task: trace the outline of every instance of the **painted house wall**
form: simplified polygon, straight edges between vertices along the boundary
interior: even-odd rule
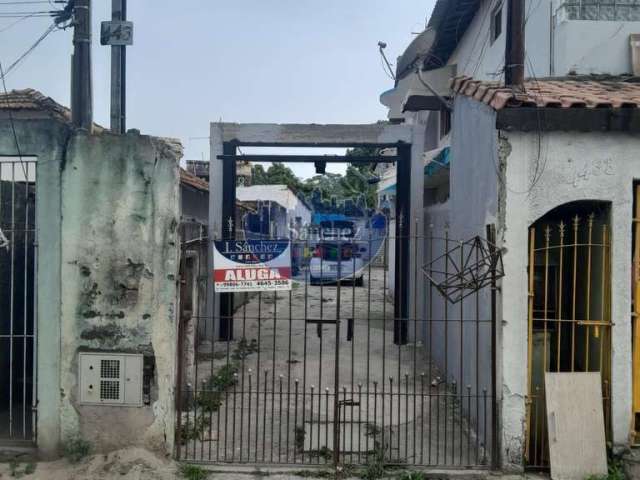
[[[64,163],[67,142],[71,132],[65,124],[46,118],[32,118],[27,121],[13,121],[23,156],[36,156],[38,160],[37,172],[36,203],[37,242],[39,246],[37,266],[39,286],[37,297],[37,324],[38,336],[44,340],[38,342],[37,384],[38,406],[38,445],[43,456],[55,455],[60,442],[60,366],[58,353],[60,346],[60,299],[61,281],[60,272],[61,262],[60,193],[61,189],[60,180],[61,167]],[[4,112],[0,112],[0,155],[15,156],[17,152],[11,123]]]
[[[486,239],[486,225],[498,223],[498,199],[499,183],[497,173],[497,135],[495,129],[495,113],[487,106],[464,97],[456,97],[451,134],[450,197],[445,203],[436,203],[425,208],[425,224],[434,226],[428,234],[425,246],[425,255],[428,262],[436,259],[446,251],[457,246],[459,241],[466,241],[478,235]],[[433,320],[423,335],[433,358],[448,382],[472,386],[472,393],[481,395],[484,388],[491,393],[491,331],[489,322],[477,324],[474,319],[491,319],[490,289],[486,288],[456,304],[449,302],[434,288],[427,284],[424,297],[428,299],[425,317]],[[481,439],[484,435],[483,422],[481,417],[477,429]],[[444,270],[444,262],[434,264],[434,270]],[[475,422],[475,403],[471,409],[471,417]],[[490,411],[486,425],[491,425]],[[476,318],[476,299],[479,309]],[[447,323],[438,320],[449,318]],[[450,241],[444,240],[447,234]],[[487,432],[488,442],[491,435]]]
[[[593,21],[568,19],[562,2],[549,0],[526,0],[525,5],[526,24],[525,45],[527,60],[525,67],[525,77],[538,78],[549,76],[563,76],[571,74],[593,74],[597,73],[618,74],[631,73],[629,34],[640,33],[640,21],[603,20]],[[468,75],[480,80],[503,80],[507,12],[506,3],[501,0],[484,0],[447,64],[457,64],[457,75]],[[493,43],[490,37],[492,12],[502,3],[502,33]]]
[[[457,75],[468,75],[480,80],[498,80],[503,78],[506,33],[507,3],[500,0],[484,0],[464,35],[447,63],[452,64],[457,64]],[[525,0],[526,24],[525,47],[528,59],[532,63],[525,65],[526,76],[532,76],[541,77],[549,75],[550,35],[550,0]],[[490,37],[492,12],[502,3],[502,32],[499,37],[492,42]]]
[[[178,241],[179,200],[177,163],[180,154],[162,140],[131,133],[125,135],[74,133],[67,124],[34,114],[13,116],[22,155],[37,157],[36,209],[37,213],[38,274],[37,303],[38,352],[37,383],[38,404],[37,445],[42,457],[56,456],[66,438],[80,436],[91,442],[98,451],[129,445],[144,445],[163,452],[171,452],[173,447],[175,359]],[[144,353],[155,365],[151,386],[151,403],[142,407],[81,406],[78,401],[78,352],[89,350]],[[0,155],[15,156],[16,150],[10,121],[0,110]]]
[[[501,132],[506,173],[505,229],[503,233],[505,280],[502,284],[504,397],[503,410],[504,455],[507,462],[521,466],[524,440],[525,398],[527,394],[527,269],[528,227],[551,209],[568,202],[580,200],[601,200],[611,202],[612,346],[612,423],[614,445],[627,445],[631,416],[631,276],[633,180],[640,178],[640,164],[638,160],[640,141],[637,136],[623,133],[610,133],[545,132],[539,149],[537,133]],[[532,180],[539,157],[544,162],[543,173],[532,188]]]
[[[554,28],[553,61],[554,66],[552,75],[564,75],[574,72],[580,74],[615,74],[632,73],[629,35],[640,33],[640,22],[568,20],[559,17]]]

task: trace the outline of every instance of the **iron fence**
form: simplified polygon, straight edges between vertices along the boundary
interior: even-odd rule
[[[180,460],[209,463],[308,465],[369,464],[488,468],[497,462],[495,374],[495,313],[496,277],[455,303],[427,275],[435,276],[442,254],[461,248],[464,257],[469,244],[431,233],[423,237],[386,234],[379,238],[334,240],[339,257],[330,259],[310,240],[287,239],[294,253],[292,265],[294,280],[292,290],[217,295],[207,306],[207,285],[214,279],[210,267],[213,241],[203,238],[184,241],[181,265],[180,348],[177,405],[176,453]],[[424,252],[425,265],[411,264],[403,276],[395,271],[401,248]],[[448,267],[459,265],[450,254],[452,264],[442,264],[449,274],[467,278],[470,268],[480,276],[480,269],[494,268],[491,262],[472,262],[454,274]],[[370,251],[371,261],[359,266],[357,252]],[[412,304],[398,309],[398,302],[412,297]],[[349,271],[336,281],[335,269]],[[425,279],[425,289],[418,291],[419,279]],[[418,307],[419,296],[426,301],[424,309]]]

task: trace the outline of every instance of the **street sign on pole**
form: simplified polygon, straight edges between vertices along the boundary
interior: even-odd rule
[[[133,44],[133,22],[127,21],[103,21],[101,24],[101,45],[120,46],[129,46]]]

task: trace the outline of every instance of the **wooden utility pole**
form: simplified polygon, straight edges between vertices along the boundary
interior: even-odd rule
[[[505,85],[522,89],[524,82],[525,42],[525,0],[508,0],[507,15],[506,49],[505,54]]]
[[[114,133],[121,134],[126,133],[126,46],[132,44],[133,26],[131,22],[126,21],[127,13],[127,0],[112,0],[112,16],[111,21],[101,22],[101,44],[111,46],[111,106],[110,121],[111,129]]]
[[[92,111],[92,83],[91,60],[91,0],[75,0],[73,8],[74,30],[73,40],[74,52],[72,57],[71,96],[72,124],[76,127],[91,130],[93,124]]]

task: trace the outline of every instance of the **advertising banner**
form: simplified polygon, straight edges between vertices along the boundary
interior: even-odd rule
[[[289,240],[253,240],[225,240],[215,241],[213,246],[214,264],[214,291],[219,292],[243,292],[260,291],[291,290],[291,249]]]

